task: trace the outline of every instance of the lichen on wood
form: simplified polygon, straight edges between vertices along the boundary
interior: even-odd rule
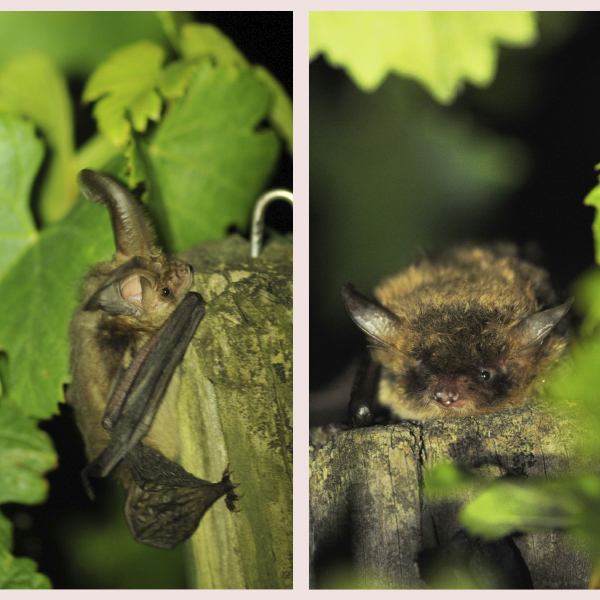
[[[445,544],[462,528],[457,516],[459,508],[474,495],[476,489],[442,500],[429,497],[422,485],[428,471],[442,462],[451,461],[489,479],[508,475],[518,477],[544,477],[573,472],[581,466],[570,451],[573,434],[565,417],[541,408],[526,407],[459,419],[412,422],[350,430],[333,427],[317,429],[311,432],[310,512],[311,587],[320,587],[335,555],[356,585],[372,588],[423,588],[426,584],[421,578],[417,559],[419,552],[436,544]],[[576,551],[564,534],[549,532],[517,536],[513,539],[528,567],[534,588],[585,588],[590,570],[590,558]]]
[[[229,465],[240,499],[237,503],[240,512],[230,513],[220,500],[207,512],[189,543],[190,569],[194,586],[206,588],[292,588],[292,243],[280,237],[270,242],[257,259],[250,259],[248,243],[236,235],[225,240],[203,244],[180,254],[194,269],[194,291],[199,291],[207,302],[206,314],[181,365],[181,390],[179,406],[179,428],[182,441],[182,466],[203,479],[219,481],[225,468]]]

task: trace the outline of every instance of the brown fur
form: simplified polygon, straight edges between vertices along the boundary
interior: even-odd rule
[[[79,182],[89,199],[109,207],[113,220],[116,251],[111,261],[101,263],[92,268],[83,284],[82,303],[75,313],[70,326],[72,383],[69,387],[68,400],[74,407],[76,419],[85,441],[88,458],[93,461],[108,444],[110,437],[102,424],[108,400],[117,379],[139,350],[170,316],[192,286],[192,274],[189,265],[169,258],[155,245],[153,233],[138,203],[126,191],[110,181],[104,175],[92,173],[92,177],[99,178],[108,186],[118,190],[126,199],[118,209],[99,192],[97,183],[89,191],[85,180]],[[116,270],[129,261],[133,256],[137,256],[145,268],[132,269],[123,276],[122,281],[130,281],[144,277],[151,283],[144,292],[142,301],[134,301],[141,307],[138,315],[110,314],[98,308],[86,309],[88,302]],[[173,435],[166,435],[159,441],[161,430],[175,431],[176,408],[175,403],[177,380],[176,376],[165,395],[153,426],[143,441],[171,459],[177,458],[178,449]],[[167,298],[161,292],[167,286],[171,293]],[[124,283],[118,282],[125,298]],[[161,421],[170,421],[161,428]],[[126,253],[118,248],[126,248]]]
[[[399,324],[391,336],[371,349],[372,357],[383,366],[378,399],[398,416],[411,419],[444,418],[476,414],[524,404],[542,375],[559,357],[567,343],[566,327],[553,327],[540,344],[525,343],[513,328],[528,317],[558,304],[545,271],[518,258],[515,248],[509,244],[486,248],[466,246],[450,250],[433,258],[423,258],[405,270],[386,280],[374,291],[381,304],[398,317]],[[446,398],[449,389],[459,401],[439,402],[436,398]]]

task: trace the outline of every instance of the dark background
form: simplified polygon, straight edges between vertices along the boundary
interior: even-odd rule
[[[350,280],[369,295],[378,281],[406,266],[422,249],[433,250],[466,240],[487,241],[501,238],[535,246],[558,285],[566,288],[595,261],[591,226],[595,211],[582,202],[598,180],[593,167],[600,162],[600,84],[597,69],[600,59],[600,17],[597,12],[575,13],[539,13],[540,39],[531,49],[500,47],[497,75],[488,89],[468,85],[451,106],[439,106],[417,83],[391,74],[374,95],[358,91],[342,70],[331,68],[321,56],[310,66],[310,283],[310,357],[311,425],[344,418],[351,377],[347,367],[364,346],[364,338],[346,314],[340,295],[341,286]]]
[[[3,505],[2,510],[14,523],[14,556],[33,558],[38,564],[38,570],[48,576],[55,588],[170,588],[185,587],[185,569],[182,546],[170,552],[146,547],[133,541],[127,527],[123,513],[124,494],[115,482],[94,479],[93,484],[98,498],[93,502],[88,499],[81,484],[80,472],[86,464],[82,439],[76,427],[70,406],[60,404],[60,415],[40,425],[51,436],[59,456],[59,467],[48,474],[49,499],[41,506]],[[261,64],[270,70],[292,96],[292,15],[291,11],[251,12],[217,12],[192,13],[195,20],[214,24],[230,37],[251,63]],[[96,131],[91,106],[84,107],[79,100],[86,79],[73,74],[69,78],[77,124],[76,136],[78,146]],[[267,211],[266,225],[288,233],[292,228],[292,211],[285,202],[276,203]],[[292,190],[292,159],[283,152],[279,166],[274,173],[270,186]],[[74,562],[79,547],[72,541],[76,536],[88,555],[97,557],[95,564],[86,564],[84,570]]]

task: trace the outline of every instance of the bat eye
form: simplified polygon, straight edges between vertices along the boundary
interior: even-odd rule
[[[480,379],[484,381],[488,381],[490,380],[492,375],[490,371],[486,369],[480,369],[479,371],[479,375]]]
[[[171,291],[169,287],[163,287],[161,292],[163,297],[167,297],[171,295]]]

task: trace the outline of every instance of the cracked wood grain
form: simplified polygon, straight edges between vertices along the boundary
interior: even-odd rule
[[[310,509],[311,587],[319,587],[326,566],[335,564],[330,557],[338,552],[346,572],[360,573],[354,583],[372,588],[422,588],[425,583],[420,579],[416,558],[419,551],[450,540],[460,527],[457,517],[458,509],[475,494],[476,490],[442,500],[433,500],[423,495],[420,485],[426,472],[441,462],[452,460],[482,477],[493,478],[507,475],[531,477],[548,476],[572,472],[577,465],[569,451],[572,434],[565,420],[557,415],[529,407],[452,420],[421,422],[347,430],[331,427],[311,431]],[[588,558],[577,553],[563,534],[553,532],[517,536],[515,541],[530,571],[535,588],[585,588],[591,565]]]
[[[181,366],[181,389],[179,405],[179,427],[182,440],[182,464],[187,470],[212,476],[228,465],[240,499],[238,513],[229,513],[224,506],[215,506],[207,514],[189,544],[195,586],[207,588],[292,588],[292,245],[284,240],[274,240],[266,246],[258,259],[249,259],[249,243],[234,235],[226,240],[203,244],[179,255],[194,267],[194,289],[202,294],[207,303],[205,318]]]

